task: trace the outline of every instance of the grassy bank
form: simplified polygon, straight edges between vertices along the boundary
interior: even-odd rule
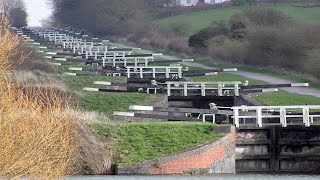
[[[115,153],[120,163],[134,163],[152,159],[190,148],[196,145],[207,141],[216,139],[219,137],[217,133],[213,132],[214,125],[209,123],[198,123],[176,122],[154,122],[150,123],[146,122],[144,123],[127,123],[107,125],[96,124],[92,126],[101,137],[114,138],[118,140],[118,142],[115,147]]]
[[[112,117],[113,112],[116,111],[128,111],[129,104],[130,105],[134,104],[145,105],[153,105],[156,101],[158,96],[154,96],[143,93],[86,93],[84,97],[80,100],[79,105],[84,108],[91,111],[95,111],[104,113],[110,117]]]
[[[228,21],[231,17],[237,13],[242,12],[240,11],[247,7],[230,7],[226,8],[216,9],[194,12],[182,15],[161,19],[155,20],[154,23],[166,28],[170,28],[171,25],[175,23],[180,23],[189,25],[190,29],[190,33],[187,35],[190,35],[203,29],[217,22],[222,21]],[[311,24],[320,24],[320,7],[307,8],[290,6],[291,5],[282,5],[270,6],[266,6],[270,8],[276,9],[284,13],[290,17],[299,21]]]

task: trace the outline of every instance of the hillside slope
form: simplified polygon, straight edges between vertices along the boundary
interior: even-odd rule
[[[221,21],[227,21],[235,14],[246,8],[247,7],[229,7],[227,8],[215,9],[196,12],[186,14],[162,19],[155,20],[154,23],[159,25],[163,27],[168,27],[175,23],[181,23],[190,25],[190,34],[192,34],[211,25],[212,24]],[[320,24],[320,7],[305,8],[301,7],[297,7],[286,5],[279,5],[275,6],[267,6],[270,8],[276,9],[282,11],[287,15],[299,21],[311,24]]]

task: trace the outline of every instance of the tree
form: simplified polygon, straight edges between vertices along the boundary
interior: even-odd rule
[[[24,4],[22,0],[2,0],[3,8],[4,6],[4,11],[7,16],[10,16],[11,12],[12,11],[17,8],[24,9]]]
[[[148,8],[146,0],[80,0],[50,0],[53,8],[53,16],[56,24],[65,27],[71,27],[79,29],[84,29],[97,34],[108,34],[110,35],[125,34],[133,31],[141,25],[147,19]]]
[[[12,19],[12,26],[15,27],[20,28],[26,26],[27,26],[27,18],[26,20],[27,15],[26,11],[22,10],[24,9],[19,8],[15,8],[10,11],[10,16]]]
[[[22,0],[2,0],[5,16],[12,19],[12,26],[19,28],[27,25],[27,13],[26,13],[24,4]]]

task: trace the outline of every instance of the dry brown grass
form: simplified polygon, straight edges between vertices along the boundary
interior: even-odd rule
[[[76,158],[76,149],[75,142],[77,138],[76,127],[76,118],[68,113],[70,108],[66,100],[56,91],[50,88],[41,89],[28,86],[21,88],[11,80],[10,74],[14,65],[8,60],[18,53],[19,38],[9,31],[9,24],[7,20],[1,18],[0,23],[0,119],[0,177],[15,178],[23,177],[49,179],[52,178],[57,178],[68,175],[74,172],[73,168]]]

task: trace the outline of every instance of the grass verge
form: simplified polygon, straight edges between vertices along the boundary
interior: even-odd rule
[[[213,131],[214,124],[207,123],[197,123],[175,122],[154,122],[150,123],[147,122],[143,123],[131,123],[113,124],[113,126],[107,125],[96,124],[92,126],[99,135],[103,137],[107,137],[112,136],[119,140],[115,147],[116,154],[119,158],[119,163],[135,163],[153,159],[166,155],[184,150],[207,141],[216,139],[220,136]]]
[[[142,93],[86,93],[85,97],[82,98],[79,103],[80,106],[83,107],[88,110],[101,112],[104,113],[110,117],[111,117],[114,111],[128,111],[129,104],[130,105],[134,104],[145,105],[151,105],[156,102],[157,96],[150,95]]]

